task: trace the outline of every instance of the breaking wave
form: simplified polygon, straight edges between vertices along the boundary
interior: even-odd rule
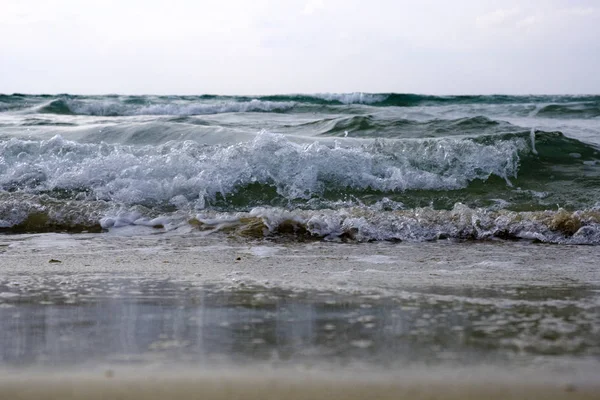
[[[555,211],[520,212],[501,210],[472,209],[458,202],[451,210],[435,210],[431,208],[419,208],[407,210],[387,210],[389,201],[384,201],[369,207],[343,207],[335,210],[331,209],[315,210],[285,209],[274,207],[258,207],[246,212],[216,212],[212,211],[197,213],[182,210],[160,213],[142,206],[118,207],[102,201],[80,201],[51,199],[46,196],[19,195],[11,200],[0,202],[0,232],[18,233],[59,232],[96,232],[127,226],[137,226],[158,231],[181,230],[188,232],[195,229],[205,234],[225,234],[243,238],[286,240],[324,240],[365,242],[376,241],[427,241],[447,239],[464,240],[529,240],[547,243],[600,245],[600,208],[569,212],[563,209]]]
[[[340,111],[351,105],[377,107],[417,107],[440,106],[486,106],[501,105],[510,106],[525,105],[533,107],[534,113],[541,117],[566,118],[597,118],[600,114],[600,96],[537,96],[479,95],[439,96],[399,93],[372,93],[355,92],[351,93],[331,93],[252,96],[222,96],[210,95],[188,96],[89,96],[63,95],[58,96],[40,95],[0,95],[0,112],[29,108],[29,112],[68,115],[119,116],[146,115],[197,115],[239,112],[283,112],[298,111],[319,112],[331,107]],[[535,104],[543,104],[539,109],[535,110]]]
[[[79,144],[58,136],[46,141],[9,140],[0,144],[0,189],[6,191],[21,191],[31,193],[71,193],[75,196],[122,203],[151,205],[190,203],[196,208],[203,209],[219,198],[230,196],[251,185],[262,185],[261,192],[269,193],[264,187],[272,188],[276,195],[288,200],[301,199],[306,200],[324,195],[328,191],[362,191],[399,192],[409,190],[453,190],[463,188],[476,179],[485,180],[495,175],[510,184],[510,179],[517,176],[521,151],[529,151],[529,141],[522,137],[492,139],[487,143],[479,139],[455,139],[451,138],[385,141],[370,142],[358,147],[339,144],[330,146],[316,142],[302,145],[289,141],[285,136],[262,132],[253,141],[229,146],[208,146],[189,141],[142,147],[103,144]]]
[[[255,99],[244,101],[223,101],[206,103],[192,102],[176,102],[153,104],[135,104],[111,101],[95,101],[60,98],[35,108],[36,113],[44,113],[68,115],[118,116],[151,115],[197,115],[240,112],[283,112],[291,109],[295,106],[295,102],[281,102],[263,101]]]

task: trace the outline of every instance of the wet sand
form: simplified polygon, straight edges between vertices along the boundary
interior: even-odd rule
[[[600,398],[600,386],[597,382],[600,360],[600,253],[596,247],[539,245],[525,242],[354,244],[347,243],[242,241],[191,234],[128,235],[123,230],[118,234],[0,236],[0,398],[30,399],[109,398],[191,398],[202,392],[202,398],[550,398]]]
[[[441,377],[430,373],[418,376],[410,373],[406,376],[386,377],[344,376],[334,373],[328,375],[293,371],[257,373],[253,371],[228,371],[199,374],[185,373],[179,376],[161,374],[121,376],[117,375],[101,376],[64,375],[51,377],[45,376],[31,376],[0,380],[0,397],[8,399],[28,400],[111,399],[189,399],[193,398],[214,399],[380,399],[531,399],[599,399],[600,395],[594,386],[563,385],[552,382],[530,381],[498,378],[489,382],[484,376],[472,371],[470,375],[453,374],[453,377]]]

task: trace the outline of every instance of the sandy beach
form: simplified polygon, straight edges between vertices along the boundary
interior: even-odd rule
[[[201,392],[204,398],[494,398],[598,398],[600,275],[596,267],[599,259],[597,247],[539,245],[523,242],[360,244],[316,242],[248,241],[196,234],[128,235],[126,230],[119,233],[70,235],[52,234],[2,236],[0,243],[0,321],[1,398],[29,399],[110,398],[189,398]]]
[[[501,376],[491,380],[487,375],[475,371],[455,373],[446,371],[429,371],[419,375],[414,372],[386,376],[344,375],[330,372],[325,374],[294,371],[267,371],[260,373],[253,371],[235,371],[195,373],[185,372],[178,375],[166,373],[144,375],[139,372],[124,377],[112,372],[93,376],[79,374],[52,376],[31,376],[12,379],[3,378],[0,382],[0,395],[4,398],[24,400],[35,399],[53,400],[70,399],[179,399],[203,398],[208,399],[345,399],[484,399],[599,399],[598,387],[590,385],[559,384],[555,381],[515,379]]]

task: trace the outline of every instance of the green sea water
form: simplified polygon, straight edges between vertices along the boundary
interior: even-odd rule
[[[125,226],[151,226],[165,231],[195,229],[273,238],[282,235],[331,240],[434,240],[442,238],[473,239],[524,239],[555,243],[600,244],[600,96],[436,96],[389,93],[325,93],[312,95],[230,96],[156,96],[0,95],[0,230],[5,232],[104,231]]]

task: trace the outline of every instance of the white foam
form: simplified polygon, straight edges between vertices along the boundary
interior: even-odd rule
[[[358,92],[353,92],[351,93],[319,93],[314,95],[314,97],[323,99],[329,101],[338,101],[344,104],[371,104],[383,101],[388,97],[388,95],[382,94],[374,94]]]
[[[351,258],[351,261],[356,262],[374,264],[392,264],[397,262],[397,259],[389,256],[383,255],[370,255],[368,256],[356,256]]]
[[[103,101],[87,101],[67,99],[65,101],[71,111],[76,114],[87,115],[118,115],[122,116],[143,115],[196,115],[239,112],[260,112],[283,111],[293,108],[297,104],[294,102],[285,102],[265,101],[254,99],[247,101],[222,101],[206,103],[200,102],[192,103],[188,102],[174,102],[143,105],[130,105],[119,102]]]
[[[268,257],[273,256],[280,252],[283,248],[279,247],[267,246],[253,246],[247,251],[251,254],[258,257]]]
[[[442,238],[471,239],[483,240],[506,236],[530,240],[538,240],[545,243],[580,244],[600,244],[600,222],[595,211],[568,213],[564,210],[554,211],[532,212],[493,211],[482,209],[472,209],[458,202],[452,210],[435,210],[428,208],[400,211],[383,212],[364,207],[329,210],[285,210],[277,208],[256,208],[247,214],[239,214],[240,218],[248,216],[262,219],[267,229],[272,232],[276,232],[280,225],[288,221],[293,221],[303,227],[311,234],[317,237],[336,240],[349,234],[356,241],[389,240],[412,241],[428,241]],[[557,220],[570,218],[582,225],[572,236],[560,230]],[[391,261],[372,259],[363,262]]]
[[[532,127],[530,135],[532,152],[537,155],[538,153],[535,146],[535,137],[536,129]]]
[[[138,147],[104,144],[82,144],[66,140],[59,136],[43,141],[32,141],[13,139],[0,143],[0,188],[17,186],[27,192],[62,190],[89,191],[81,195],[89,199],[110,201],[126,205],[151,205],[169,203],[180,209],[192,208],[203,209],[220,195],[231,195],[247,185],[260,184],[273,186],[279,195],[289,199],[309,199],[332,187],[357,190],[402,191],[411,189],[448,190],[466,187],[473,179],[486,179],[494,174],[506,179],[517,175],[520,152],[528,147],[523,139],[501,141],[490,145],[480,144],[468,139],[445,138],[441,139],[384,141],[344,148],[341,144],[328,145],[315,142],[307,145],[292,142],[284,136],[261,132],[251,141],[228,146],[204,146],[191,141],[167,143],[163,145]],[[113,226],[119,222],[105,220],[105,224]]]

